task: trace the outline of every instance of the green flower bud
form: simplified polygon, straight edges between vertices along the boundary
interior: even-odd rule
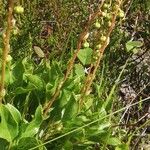
[[[125,16],[124,11],[120,10],[119,11],[118,15],[121,19],[122,18]]]
[[[14,6],[14,11],[18,14],[22,14],[24,12],[24,8],[21,6],[16,6],[15,8]]]
[[[100,49],[102,46],[103,45],[99,44],[96,46],[96,49]]]
[[[99,29],[101,26],[99,22],[97,21],[96,20],[95,24],[94,24],[97,29]]]
[[[100,39],[102,42],[106,41],[106,36],[102,35]]]
[[[105,3],[103,6],[104,9],[105,7],[105,9],[109,8],[109,5]]]
[[[6,59],[6,62],[11,62],[12,58],[11,55],[8,55]]]
[[[112,25],[111,21],[108,21],[107,25],[108,23],[108,27],[110,27]]]
[[[112,17],[111,14],[107,13],[106,15],[106,19],[109,20],[111,20]]]
[[[102,16],[105,17],[106,17],[107,13],[106,12],[102,12]]]
[[[6,90],[4,89],[3,89],[0,94],[0,97],[3,98],[6,94]]]
[[[85,48],[88,48],[89,46],[89,44],[86,40],[83,44],[84,49]]]
[[[14,28],[13,31],[13,35],[17,35],[19,32],[18,33],[18,28]]]
[[[100,51],[98,50],[96,50],[96,56],[99,57],[100,55]]]

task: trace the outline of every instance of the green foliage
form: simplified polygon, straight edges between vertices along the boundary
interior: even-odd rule
[[[34,137],[34,135],[38,133],[40,126],[43,120],[42,111],[42,106],[41,105],[37,107],[34,118],[33,119],[27,126],[26,124],[26,129],[24,131],[21,136],[21,138],[28,137]]]
[[[92,53],[92,49],[90,48],[83,48],[85,49],[81,49],[78,54],[78,57],[80,61],[81,61],[83,65],[86,65],[91,63]]]
[[[33,147],[38,145],[38,143],[36,139],[34,138],[35,134],[37,134],[39,130],[40,126],[43,121],[42,111],[42,107],[40,105],[37,109],[35,113],[34,117],[31,122],[27,123],[27,121],[26,120],[22,118],[20,113],[15,107],[10,104],[6,104],[8,105],[1,105],[0,112],[1,121],[0,126],[0,135],[2,146],[4,146],[5,147],[6,139],[8,143],[9,142],[10,145],[17,145],[18,146],[17,149],[20,149],[24,147],[25,149]],[[15,141],[19,141],[19,143],[17,144],[15,144],[16,142]],[[5,140],[3,140],[4,138]],[[14,142],[14,144],[12,143]]]
[[[35,139],[37,138],[31,137],[23,137],[25,138],[21,138],[19,141],[17,146],[12,148],[12,149],[17,150],[29,150],[31,148],[35,147],[40,143]],[[42,149],[43,148],[39,149],[42,150]]]
[[[128,41],[126,44],[126,46],[127,52],[131,52],[130,51],[134,53],[134,54],[138,52],[138,48],[139,48],[144,44],[142,42],[138,41]]]
[[[70,98],[66,106],[65,107],[64,118],[63,116],[64,121],[67,120],[67,121],[76,117],[77,113],[78,113],[79,105],[77,97],[79,96],[75,95],[72,93]]]
[[[0,110],[0,115],[1,119],[0,128],[1,132],[0,133],[0,137],[7,140],[8,142],[12,143],[12,141],[16,138],[19,133],[19,125],[21,121],[21,116],[18,110],[13,106],[9,104],[8,103],[5,107],[5,105],[1,105]]]

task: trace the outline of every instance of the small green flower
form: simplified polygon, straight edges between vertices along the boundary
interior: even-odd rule
[[[98,30],[101,26],[99,22],[97,20],[94,25]]]
[[[102,46],[103,45],[99,44],[96,46],[96,49],[100,49]]]
[[[3,89],[0,94],[0,97],[3,98],[6,94],[6,90],[4,89]]]
[[[102,42],[106,41],[106,36],[102,35],[100,39]]]
[[[14,11],[18,14],[22,14],[24,12],[24,8],[21,6],[16,6],[15,8],[14,6]]]
[[[6,59],[6,62],[10,62],[12,59],[11,55],[8,55]]]
[[[89,42],[85,41],[83,44],[84,49],[85,48],[88,48],[89,46]]]
[[[118,15],[121,19],[122,18],[125,16],[124,11],[120,9]]]

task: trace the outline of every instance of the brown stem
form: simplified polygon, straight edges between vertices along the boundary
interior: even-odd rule
[[[7,26],[6,31],[3,35],[3,43],[4,45],[2,57],[2,69],[1,74],[0,89],[0,95],[2,95],[2,93],[4,89],[5,74],[6,62],[7,56],[9,52],[10,47],[9,43],[10,39],[10,35],[12,23],[12,19],[13,7],[13,0],[8,0],[8,6],[7,21]],[[3,97],[1,96],[0,97],[0,105],[2,102]]]
[[[111,32],[112,32],[115,25],[115,22],[119,8],[118,6],[118,9],[116,10],[112,19],[112,24],[108,31],[105,43],[104,44],[99,50],[99,52],[100,54],[96,63],[93,71],[90,71],[92,70],[91,68],[93,68],[93,64],[92,63],[90,69],[90,70],[87,77],[84,85],[82,89],[81,90],[82,95],[81,96],[79,103],[80,104],[79,107],[80,105],[79,112],[81,108],[82,107],[84,98],[88,91],[89,91],[89,87],[90,88],[93,81],[95,77],[96,72],[100,64],[100,62],[103,56],[103,54],[107,46],[107,41],[110,36]],[[121,5],[121,0],[119,3],[119,6]]]
[[[46,105],[44,109],[44,114],[45,116],[48,112],[53,103],[59,95],[60,92],[65,82],[69,76],[74,64],[74,62],[81,48],[83,40],[88,31],[91,24],[96,17],[101,14],[100,8],[101,8],[104,2],[104,0],[103,0],[100,5],[99,9],[94,13],[90,16],[86,26],[85,27],[85,28],[81,34],[80,35],[79,41],[78,41],[77,45],[77,49],[75,53],[71,59],[68,64],[66,74],[65,72],[64,78],[60,85],[58,85],[58,87],[55,92],[52,98]]]

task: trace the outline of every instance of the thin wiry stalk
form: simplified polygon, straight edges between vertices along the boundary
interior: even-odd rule
[[[90,16],[86,26],[85,26],[84,30],[80,35],[79,41],[78,41],[77,45],[77,49],[73,56],[70,60],[68,64],[66,74],[65,72],[64,78],[60,83],[57,88],[52,98],[46,105],[44,109],[44,114],[45,116],[48,112],[50,108],[56,99],[58,97],[61,90],[65,82],[68,78],[72,69],[73,69],[74,64],[75,60],[76,59],[79,52],[81,48],[83,40],[85,36],[88,32],[90,26],[97,16],[101,14],[100,8],[101,8],[104,2],[105,1],[102,1],[98,10],[99,11],[97,11]]]
[[[12,25],[12,21],[13,5],[14,4],[13,0],[8,0],[8,6],[7,21],[7,26],[6,31],[3,35],[3,43],[4,45],[2,57],[2,69],[1,74],[0,89],[0,96],[1,94],[0,99],[0,105],[2,102],[3,97],[2,94],[3,96],[2,92],[4,91],[5,82],[4,84],[5,80],[5,76],[6,62],[7,56],[9,52],[10,48],[10,43],[9,45],[10,37],[11,29]]]
[[[95,66],[92,64],[91,64],[89,72],[84,85],[81,91],[82,95],[80,101],[79,100],[80,105],[80,109],[81,108],[83,104],[84,96],[87,95],[88,92],[90,87],[91,87],[91,83],[92,84],[96,74],[96,72],[100,64],[100,62],[103,56],[105,50],[108,44],[107,41],[110,36],[111,32],[112,32],[115,25],[115,23],[118,12],[119,9],[121,4],[121,1],[119,1],[119,5],[117,6],[119,6],[116,10],[113,16],[112,21],[111,27],[109,29],[107,34],[105,43],[104,44],[99,50],[100,55],[99,56],[97,62],[96,60],[96,64]],[[94,69],[92,72],[92,68],[94,67]]]

